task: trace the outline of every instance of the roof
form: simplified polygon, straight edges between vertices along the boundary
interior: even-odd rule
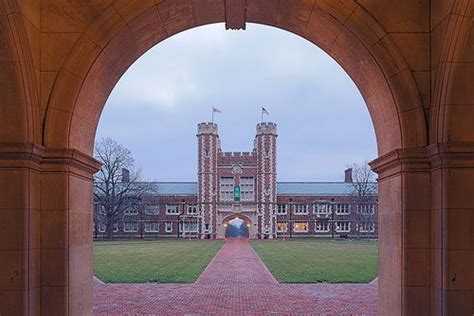
[[[323,195],[332,196],[345,195],[349,195],[353,192],[354,188],[353,183],[337,182],[277,182],[277,194],[280,195]],[[372,184],[376,186],[376,182]]]
[[[323,195],[329,196],[348,195],[353,191],[353,187],[351,183],[337,182],[277,182],[277,195]],[[154,190],[157,194],[162,196],[179,195],[197,195],[197,182],[153,182]],[[376,183],[374,183],[375,187]]]
[[[158,193],[156,194],[160,196],[185,195],[197,195],[197,182],[152,182],[153,190]]]

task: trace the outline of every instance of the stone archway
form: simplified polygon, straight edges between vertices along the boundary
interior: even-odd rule
[[[228,223],[233,220],[235,219],[239,219],[243,220],[247,228],[248,232],[248,238],[256,238],[256,234],[254,224],[251,219],[247,216],[243,214],[239,213],[237,213],[229,215],[222,219],[222,221],[218,227],[217,238],[227,238],[227,231]]]
[[[0,112],[4,124],[0,124],[0,186],[6,194],[0,195],[1,220],[6,226],[0,232],[2,267],[0,306],[2,314],[90,314],[92,310],[91,174],[100,166],[91,158],[95,131],[105,100],[120,77],[133,62],[148,49],[173,34],[204,24],[224,22],[232,29],[243,27],[246,22],[261,23],[292,32],[319,46],[341,64],[357,85],[367,104],[376,132],[379,156],[372,164],[380,179],[379,308],[381,314],[467,314],[473,312],[474,274],[474,246],[471,242],[474,222],[465,219],[474,218],[471,194],[474,176],[474,127],[470,123],[473,116],[474,94],[469,84],[474,69],[472,56],[474,3],[469,0],[454,0],[449,3],[424,0],[409,1],[247,0],[165,0],[82,2],[77,4],[62,0],[30,2],[7,0],[0,4],[1,31],[0,36]]]

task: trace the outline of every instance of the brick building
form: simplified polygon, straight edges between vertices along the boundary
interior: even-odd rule
[[[277,182],[276,166],[277,160],[277,126],[273,123],[266,122],[257,124],[253,150],[249,152],[222,152],[217,123],[199,123],[197,137],[198,145],[198,173],[197,182],[157,182],[151,183],[153,194],[148,194],[140,199],[131,199],[124,208],[113,228],[113,238],[155,238],[160,237],[225,238],[228,221],[237,218],[242,219],[247,226],[250,238],[334,237],[377,236],[377,194],[362,198],[353,194],[352,169],[345,170],[345,182]],[[94,216],[94,237],[98,240],[107,236],[106,227],[100,220],[100,216]],[[100,212],[100,208],[96,203],[95,212]]]

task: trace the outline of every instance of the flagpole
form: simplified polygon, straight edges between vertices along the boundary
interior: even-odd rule
[[[214,123],[214,109],[212,109],[212,123]]]
[[[264,112],[263,114],[263,109],[261,109],[261,123],[263,123],[263,116]]]

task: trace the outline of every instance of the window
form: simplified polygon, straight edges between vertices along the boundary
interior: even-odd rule
[[[322,215],[322,214],[326,215],[331,213],[330,203],[320,203],[316,202],[315,205],[315,214],[317,214]]]
[[[294,232],[307,232],[308,230],[308,222],[295,222],[294,225]]]
[[[134,207],[131,205],[127,206],[126,206],[124,211],[124,215],[138,215],[138,210]]]
[[[198,232],[198,223],[194,222],[184,222],[181,227],[183,232]]]
[[[117,222],[116,221],[113,225],[113,232],[118,232],[119,230],[119,226]]]
[[[304,204],[296,204],[295,207],[294,214],[297,215],[301,215],[308,214],[308,205]]]
[[[270,156],[270,152],[269,149],[266,149],[264,153],[264,157],[267,158],[271,157]]]
[[[277,207],[277,215],[286,215],[287,213],[287,205],[285,204],[278,204]]]
[[[179,205],[173,204],[169,204],[171,205],[166,205],[166,214],[169,215],[178,215],[179,213]]]
[[[220,180],[220,200],[223,201],[232,201],[234,197],[233,195],[234,183],[234,178],[232,177],[221,177]]]
[[[317,222],[316,224],[315,231],[318,232],[329,232],[329,223],[327,222]]]
[[[188,205],[188,207],[187,214],[190,215],[196,215],[197,213],[197,205],[193,204],[194,205]]]
[[[350,232],[350,222],[342,222],[338,221],[340,222],[336,222],[336,231],[339,232]]]
[[[254,199],[254,178],[252,177],[241,177],[240,180],[241,196],[241,200],[246,201],[253,201]]]
[[[99,204],[97,205],[98,209],[100,215],[106,215],[106,210],[105,206]]]
[[[349,205],[347,204],[337,204],[336,207],[336,214],[341,215],[345,215],[349,214]]]
[[[278,222],[277,225],[277,231],[280,232],[287,232],[287,223],[285,222]]]
[[[138,230],[138,223],[136,222],[124,222],[124,232],[137,232]]]
[[[361,225],[360,223],[359,230],[361,232],[375,232],[375,223],[362,223]]]
[[[99,225],[99,232],[106,232],[107,228],[105,223],[100,222]]]
[[[165,222],[165,232],[172,232],[173,230],[173,226],[171,222]]]
[[[360,204],[358,205],[357,206],[357,212],[364,215],[373,215],[375,212],[375,204]]]
[[[159,223],[157,222],[145,222],[145,232],[158,232],[159,230]]]
[[[145,205],[145,214],[148,215],[158,215],[159,213],[159,205],[155,204],[149,204]]]
[[[206,149],[205,152],[205,158],[210,158],[210,153],[209,149]]]

